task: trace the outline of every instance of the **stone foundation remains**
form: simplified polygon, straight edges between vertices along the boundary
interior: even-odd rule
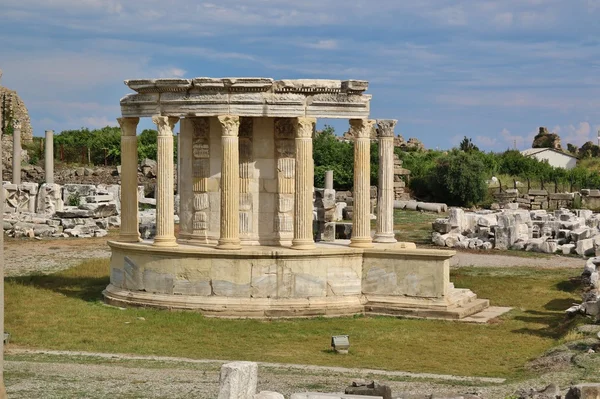
[[[492,210],[493,208],[540,210],[538,209],[554,210],[564,208],[582,207],[587,209],[600,210],[600,190],[596,189],[583,189],[578,192],[570,193],[550,193],[546,190],[541,189],[531,189],[525,194],[521,194],[518,189],[508,189],[500,193],[494,193],[493,195],[497,203],[492,205]]]
[[[600,215],[584,209],[574,210],[561,209],[551,212],[544,210],[508,209],[500,211],[485,210],[474,212],[466,212],[459,208],[450,208],[448,218],[437,219],[432,225],[433,229],[432,240],[434,244],[451,248],[474,249],[483,249],[488,250],[493,248],[505,250],[509,249],[548,253],[576,254],[586,257],[600,253]]]

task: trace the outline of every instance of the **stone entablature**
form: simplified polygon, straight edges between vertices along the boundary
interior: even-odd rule
[[[157,114],[180,117],[228,115],[259,117],[299,117],[363,119],[369,116],[371,95],[364,94],[368,87],[368,82],[359,80],[330,80],[316,79],[276,80],[265,78],[196,78],[192,79],[144,79],[128,80],[124,83],[138,94],[128,95],[121,99],[121,109],[123,117],[150,117]]]

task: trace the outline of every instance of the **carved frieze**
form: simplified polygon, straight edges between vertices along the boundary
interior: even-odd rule
[[[290,215],[285,213],[281,213],[276,217],[275,222],[274,230],[277,232],[293,232],[293,217]]]

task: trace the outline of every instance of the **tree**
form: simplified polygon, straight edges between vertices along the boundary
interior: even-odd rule
[[[577,154],[578,150],[578,147],[570,143],[567,143],[567,151],[572,154]]]
[[[600,148],[591,141],[587,141],[578,151],[578,155],[582,158],[598,157],[600,154]]]
[[[333,127],[326,125],[323,131],[317,132],[313,141],[313,155],[315,167],[315,186],[320,187],[324,187],[324,176],[326,170],[333,170],[334,174],[334,187],[339,190],[348,190],[352,188],[353,184],[353,163],[354,151],[352,143],[339,141],[335,135]]]
[[[464,136],[464,137],[460,144],[459,145],[459,149],[462,151],[466,152],[479,151],[479,149],[474,143],[473,144],[471,139]]]
[[[437,160],[435,167],[429,172],[428,181],[429,188],[434,200],[441,202],[445,202],[450,205],[465,206],[471,206],[482,202],[485,198],[487,194],[486,173],[485,167],[480,158],[467,152],[459,151],[454,151]]]

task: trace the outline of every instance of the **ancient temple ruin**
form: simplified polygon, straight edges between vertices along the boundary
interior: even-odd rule
[[[16,91],[6,88],[1,85],[1,80],[3,72],[0,69],[0,112],[2,116],[0,119],[0,134],[4,135],[8,131],[12,131],[12,126],[14,121],[18,121],[21,125],[21,138],[24,143],[29,143],[33,141],[33,134],[29,114],[27,109],[24,103],[17,93]]]
[[[361,313],[461,318],[484,309],[489,304],[466,289],[455,289],[449,280],[449,261],[454,251],[416,249],[413,243],[396,243],[393,226],[394,176],[394,120],[369,120],[371,95],[365,94],[368,82],[353,80],[275,80],[263,78],[182,79],[129,80],[125,82],[134,92],[121,99],[122,158],[121,233],[118,240],[108,242],[112,250],[110,286],[103,293],[109,303],[195,310],[211,316],[280,317],[356,314]],[[313,237],[313,170],[312,143],[317,118],[348,118],[354,142],[354,204],[353,233],[350,242],[315,243]],[[141,117],[151,118],[158,128],[158,156],[156,236],[153,241],[140,241],[138,227],[136,128]],[[379,185],[376,234],[371,238],[370,203],[370,136],[375,126],[379,143]],[[174,230],[173,127],[180,122],[180,231],[176,237]]]

